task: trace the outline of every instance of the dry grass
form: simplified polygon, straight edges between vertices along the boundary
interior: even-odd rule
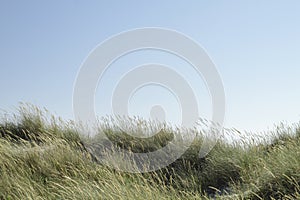
[[[211,199],[300,199],[300,124],[289,126],[279,126],[274,130],[272,139],[266,138],[263,143],[251,142],[247,141],[229,144],[220,140],[206,158],[198,158],[198,152],[202,142],[202,133],[195,130],[183,130],[164,126],[159,134],[150,138],[135,138],[119,130],[114,123],[102,121],[97,130],[101,134],[105,133],[119,148],[124,148],[134,152],[149,152],[160,148],[175,137],[179,137],[184,142],[186,135],[197,132],[197,137],[185,154],[169,166],[154,172],[133,174],[118,171],[102,164],[95,146],[101,139],[98,134],[93,140],[80,135],[80,128],[71,122],[64,122],[33,106],[21,105],[18,115],[10,115],[2,120],[0,124],[0,199]],[[133,132],[142,134],[141,130],[154,129],[156,125],[150,122],[141,121],[141,128],[133,118],[128,126]],[[231,129],[224,131],[227,136],[239,134],[238,130]]]

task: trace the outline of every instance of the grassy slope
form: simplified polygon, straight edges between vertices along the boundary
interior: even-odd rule
[[[262,145],[251,145],[246,148],[236,145],[229,145],[220,141],[205,159],[199,159],[197,155],[201,142],[201,138],[195,141],[189,150],[179,159],[169,166],[155,172],[140,174],[133,174],[121,172],[114,170],[95,162],[94,156],[90,154],[92,146],[80,137],[76,127],[70,123],[65,123],[46,115],[37,108],[31,106],[27,107],[20,107],[20,114],[8,120],[2,120],[0,126],[0,199],[208,199],[213,197],[219,199],[300,199],[300,133],[299,124],[292,127],[283,127],[277,130],[271,143]],[[109,135],[112,140],[123,148],[130,149],[135,152],[143,152],[152,151],[164,145],[167,140],[172,136],[171,129],[167,129],[158,137],[145,141],[136,141],[121,134],[112,126],[107,126],[99,130]]]

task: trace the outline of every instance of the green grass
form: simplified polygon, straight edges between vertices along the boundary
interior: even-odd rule
[[[214,149],[204,158],[199,158],[198,153],[203,140],[203,134],[194,130],[186,130],[164,126],[158,134],[149,138],[138,138],[130,136],[119,129],[112,119],[102,120],[95,130],[98,134],[92,139],[82,135],[83,127],[54,117],[47,112],[30,105],[22,105],[19,109],[19,113],[14,115],[4,115],[0,125],[0,199],[157,199],[300,199],[300,124],[289,125],[280,125],[271,133],[272,137],[261,139],[260,143],[247,139],[238,143],[226,143],[224,137],[232,135],[242,134],[233,128],[224,131],[223,139],[219,140]],[[197,132],[197,137],[185,154],[170,165],[157,171],[145,173],[130,173],[122,172],[101,164],[101,154],[110,152],[98,152],[97,145],[100,140],[106,140],[100,135],[104,133],[115,144],[121,148],[136,152],[149,152],[154,151],[164,146],[175,137],[185,142],[185,136]],[[134,118],[126,122],[133,134],[143,134],[143,130],[147,131],[156,128],[157,124]]]

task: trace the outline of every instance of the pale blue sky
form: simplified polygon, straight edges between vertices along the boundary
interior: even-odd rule
[[[225,126],[249,130],[261,130],[266,129],[281,121],[296,122],[300,119],[300,52],[300,2],[296,0],[278,1],[267,1],[253,0],[241,1],[237,0],[207,1],[139,1],[81,1],[77,0],[51,1],[8,1],[2,0],[0,4],[0,91],[0,109],[11,110],[21,102],[30,102],[36,105],[45,107],[60,116],[72,119],[72,98],[73,86],[76,76],[81,64],[91,50],[98,44],[112,35],[129,29],[147,27],[159,27],[177,30],[189,36],[204,47],[216,65],[223,80],[226,96],[226,117]],[[101,105],[97,105],[97,110],[101,113]]]

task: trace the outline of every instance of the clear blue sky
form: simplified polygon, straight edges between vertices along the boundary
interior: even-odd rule
[[[266,1],[255,0],[239,1],[228,0],[214,1],[161,1],[90,1],[69,0],[59,1],[6,1],[2,0],[0,4],[0,91],[0,109],[11,110],[21,102],[30,102],[36,105],[45,107],[60,116],[72,119],[72,98],[73,86],[76,76],[81,64],[91,50],[101,42],[110,36],[129,29],[145,27],[162,27],[176,30],[188,35],[204,47],[217,66],[223,80],[226,94],[226,119],[225,126],[249,130],[263,130],[281,121],[296,122],[300,119],[300,3],[296,0]],[[102,109],[100,104],[97,109]]]

